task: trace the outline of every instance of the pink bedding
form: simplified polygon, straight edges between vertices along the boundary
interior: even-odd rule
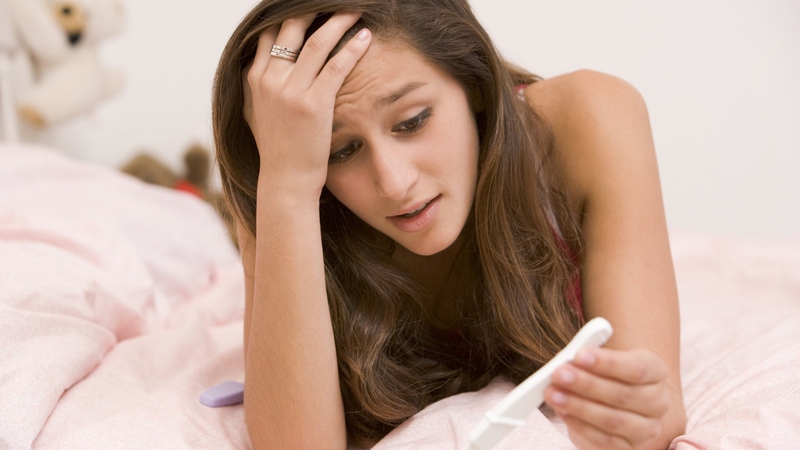
[[[0,449],[249,449],[241,405],[211,409],[198,403],[200,392],[224,380],[243,381],[242,336],[243,292],[241,269],[224,227],[210,207],[190,195],[149,186],[112,171],[71,161],[45,148],[0,146]],[[686,434],[673,440],[672,448],[797,448],[800,434],[800,241],[760,242],[738,238],[673,235],[673,249],[681,298],[683,387],[689,420]],[[454,396],[426,408],[380,442],[374,449],[466,449],[467,435],[483,414],[513,387],[509,382],[498,378],[481,391]],[[544,407],[496,448],[500,449],[573,448],[562,425]]]

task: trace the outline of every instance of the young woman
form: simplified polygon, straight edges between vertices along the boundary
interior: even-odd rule
[[[215,81],[213,121],[223,186],[237,222],[246,280],[245,346],[247,427],[255,448],[344,448],[349,442],[367,446],[432,402],[460,392],[480,389],[499,374],[519,383],[561,350],[585,320],[601,315],[611,322],[616,332],[605,348],[585,352],[556,373],[545,400],[567,424],[571,440],[580,448],[665,448],[685,427],[679,370],[679,322],[676,291],[652,139],[645,105],[635,88],[615,78],[587,70],[542,80],[503,61],[464,0],[264,0],[243,20],[224,50]]]

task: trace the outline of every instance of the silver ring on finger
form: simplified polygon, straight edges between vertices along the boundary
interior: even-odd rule
[[[296,62],[299,52],[293,50],[287,47],[277,45],[273,45],[271,50],[270,55],[288,60],[292,62]]]

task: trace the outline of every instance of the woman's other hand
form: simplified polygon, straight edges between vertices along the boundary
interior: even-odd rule
[[[581,283],[585,318],[604,317],[614,326],[614,334],[603,349],[591,350],[596,357],[595,364],[588,366],[576,362],[562,368],[576,375],[573,383],[566,383],[556,378],[545,398],[565,419],[573,442],[581,448],[666,448],[674,438],[684,433],[686,422],[681,392],[680,363],[680,319],[677,291],[664,210],[655,149],[646,104],[641,94],[624,80],[597,72],[584,70],[533,83],[525,92],[532,105],[540,110],[553,128],[556,160],[563,173],[568,197],[581,215],[582,250]],[[558,391],[566,395],[566,402],[558,405],[553,395]]]
[[[244,115],[256,141],[261,161],[259,184],[264,179],[285,194],[310,195],[316,201],[326,181],[328,160],[330,149],[335,98],[346,77],[368,48],[371,37],[369,30],[363,29],[326,63],[328,56],[346,31],[352,27],[360,17],[360,13],[348,12],[335,14],[303,44],[305,33],[316,16],[312,15],[286,20],[280,28],[272,27],[261,33],[255,58],[251,64],[243,70]],[[270,55],[273,44],[297,50],[303,47],[296,62]]]
[[[669,442],[660,442],[670,406],[670,392],[667,381],[668,367],[657,355],[647,350],[619,350],[600,348],[582,351],[574,361],[563,366],[554,373],[551,386],[545,392],[546,401],[567,424],[570,438],[580,449],[639,449],[666,448]]]

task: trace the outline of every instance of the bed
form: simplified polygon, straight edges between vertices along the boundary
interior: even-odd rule
[[[243,381],[243,279],[238,255],[228,239],[226,228],[210,206],[190,195],[145,184],[115,171],[71,160],[47,147],[0,145],[0,449],[250,449],[241,405],[209,409],[198,401],[201,391],[225,380]],[[672,232],[672,247],[679,287],[682,322],[682,379],[688,417],[687,432],[671,442],[674,449],[799,448],[800,432],[800,241],[788,239],[774,241]],[[454,396],[429,406],[384,438],[373,449],[466,449],[469,430],[514,386],[500,377],[480,391]],[[544,407],[504,440],[497,449],[573,449],[563,425]]]

